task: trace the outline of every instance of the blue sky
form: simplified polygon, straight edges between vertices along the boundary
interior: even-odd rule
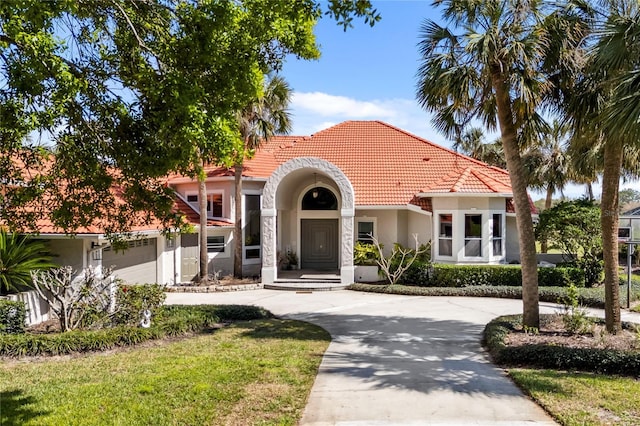
[[[321,49],[321,59],[314,61],[304,61],[291,58],[286,62],[281,73],[290,84],[294,92],[291,107],[294,135],[309,135],[346,120],[381,120],[441,145],[450,147],[452,143],[432,128],[429,114],[420,108],[415,98],[416,74],[419,66],[418,39],[421,25],[426,19],[439,20],[440,12],[431,7],[431,1],[409,0],[372,1],[382,18],[373,28],[354,18],[354,27],[345,31],[331,19],[324,17],[316,27],[316,37]],[[565,196],[578,197],[584,193],[583,187],[572,185],[565,189]],[[622,187],[640,189],[640,182],[623,183]],[[543,197],[541,193],[531,193],[534,199]],[[600,189],[597,185],[594,189],[599,196]]]

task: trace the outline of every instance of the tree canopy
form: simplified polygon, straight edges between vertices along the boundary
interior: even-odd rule
[[[164,176],[173,172],[197,175],[202,161],[228,165],[242,143],[233,114],[257,96],[261,88],[264,72],[280,69],[287,54],[310,60],[320,55],[313,32],[314,25],[324,12],[347,28],[356,16],[373,25],[380,17],[367,0],[330,1],[323,11],[319,1],[227,0],[85,0],[31,1],[0,1],[0,147],[1,203],[0,222],[16,230],[36,230],[36,219],[47,213],[58,228],[68,231],[99,224],[108,232],[127,231],[134,223],[150,221],[149,211],[165,224],[176,224],[171,191],[164,184]]]

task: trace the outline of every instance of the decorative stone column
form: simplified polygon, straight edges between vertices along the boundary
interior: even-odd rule
[[[277,211],[274,209],[262,209],[261,213],[262,223],[262,282],[268,284],[273,284],[277,278],[278,261],[277,260],[276,233]]]

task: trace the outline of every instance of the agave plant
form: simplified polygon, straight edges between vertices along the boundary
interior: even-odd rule
[[[4,229],[0,229],[0,293],[5,294],[12,291],[17,291],[22,288],[31,286],[31,271],[36,270],[47,269],[56,266],[52,261],[50,256],[46,252],[46,247],[43,242],[31,240],[29,237],[23,236],[13,233],[9,233]]]

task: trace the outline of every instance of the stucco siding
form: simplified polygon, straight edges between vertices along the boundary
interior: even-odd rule
[[[81,271],[85,265],[84,264],[84,240],[79,238],[74,239],[68,238],[70,239],[56,239],[46,240],[46,244],[53,255],[54,253],[53,261],[60,266],[71,266],[76,271]]]
[[[519,252],[519,241],[516,220],[516,218],[514,217],[507,216],[506,221],[506,260],[508,264],[514,261],[519,262],[520,257]]]
[[[407,215],[407,245],[413,246],[414,243],[413,238],[413,234],[417,234],[419,243],[422,244],[426,244],[430,242],[432,238],[432,217],[424,214],[409,211]]]

